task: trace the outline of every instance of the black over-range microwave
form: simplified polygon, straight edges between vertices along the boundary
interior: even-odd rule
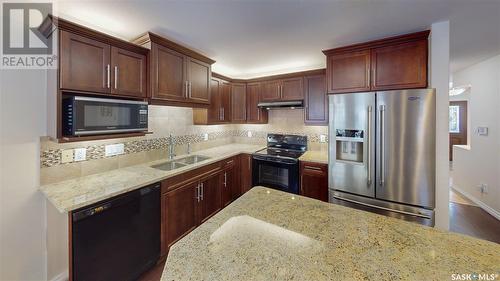
[[[147,102],[139,101],[116,99],[99,98],[79,96],[66,96],[62,102],[62,132],[64,136],[78,136],[135,132],[140,132],[147,131],[148,127],[148,106]]]

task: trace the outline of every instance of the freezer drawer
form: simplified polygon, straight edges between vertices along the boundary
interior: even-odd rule
[[[423,89],[421,90],[410,90],[379,92],[376,93],[377,105],[376,112],[377,142],[376,156],[377,162],[377,170],[376,174],[377,184],[375,197],[382,200],[402,203],[431,209],[435,208],[435,89]]]

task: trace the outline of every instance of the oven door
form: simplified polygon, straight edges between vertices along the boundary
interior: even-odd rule
[[[146,102],[125,100],[107,99],[87,97],[81,97],[77,96],[73,98],[72,106],[73,116],[73,122],[72,135],[86,135],[146,131],[148,126],[148,107]]]
[[[299,194],[299,166],[297,161],[292,160],[286,161],[282,159],[279,163],[275,160],[269,160],[264,157],[253,155],[253,186],[264,186],[296,194]]]

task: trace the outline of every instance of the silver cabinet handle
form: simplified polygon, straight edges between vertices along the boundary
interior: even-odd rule
[[[225,120],[225,108],[222,108],[222,120]]]
[[[222,108],[219,108],[219,120],[220,120],[224,119],[222,117]]]
[[[189,94],[189,98],[193,97],[192,96],[192,85],[191,81],[188,82]]]
[[[224,185],[223,183],[224,187],[227,187],[227,172],[225,172],[224,175]]]
[[[205,199],[204,198],[204,183],[201,183],[201,200]]]
[[[197,202],[200,202],[200,185],[199,183],[196,187],[196,194],[197,192],[196,196]]]
[[[185,84],[185,95],[188,96],[189,95],[188,88],[188,82],[186,79]]]
[[[379,126],[380,130],[380,162],[380,185],[384,187],[385,181],[385,166],[386,162],[385,157],[385,147],[386,143],[385,136],[385,105],[380,105],[379,109],[380,111],[380,122]]]
[[[109,63],[106,67],[107,77],[107,84],[106,82],[107,88],[110,88],[110,66]]]
[[[114,69],[114,88],[117,89],[118,87],[118,66],[115,66]]]
[[[305,165],[304,168],[307,169],[319,171],[321,171],[323,170],[319,167],[317,167]]]
[[[368,106],[367,111],[368,111],[367,126],[367,148],[368,146],[367,153],[367,185],[370,186],[372,177],[371,174],[371,153],[372,153],[371,149],[372,145],[371,144],[372,138],[371,134],[372,134],[371,130],[372,126],[372,106]]]

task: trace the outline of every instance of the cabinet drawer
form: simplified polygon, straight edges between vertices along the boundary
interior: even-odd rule
[[[219,161],[215,163],[206,165],[201,167],[194,170],[188,171],[179,175],[168,178],[162,181],[161,184],[162,194],[169,192],[179,187],[187,184],[193,182],[201,180],[221,170],[221,165]]]

